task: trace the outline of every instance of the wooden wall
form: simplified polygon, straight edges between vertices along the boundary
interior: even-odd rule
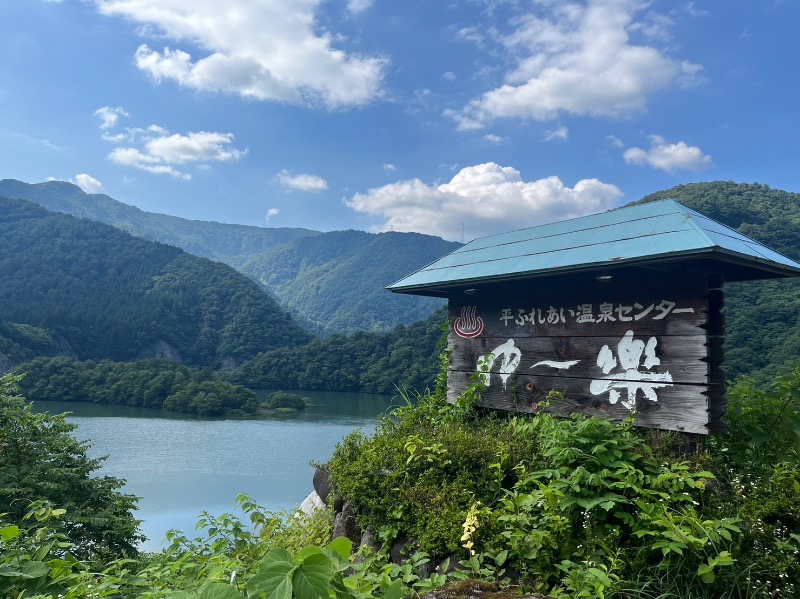
[[[451,400],[478,376],[486,385],[481,406],[524,412],[538,412],[551,389],[563,392],[566,400],[552,402],[546,411],[577,412],[623,420],[635,406],[636,424],[655,428],[705,434],[722,428],[725,404],[722,344],[724,333],[721,281],[708,277],[687,276],[665,280],[627,281],[623,284],[585,286],[584,291],[550,286],[515,293],[513,287],[500,294],[484,289],[475,295],[449,300],[450,348],[449,396]]]

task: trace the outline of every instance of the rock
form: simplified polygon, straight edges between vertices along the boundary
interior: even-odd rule
[[[328,506],[330,496],[332,489],[332,485],[329,472],[320,468],[317,468],[313,477],[313,485],[314,489],[323,502]]]
[[[381,544],[372,531],[366,530],[362,535],[359,546],[366,546],[370,548],[376,554],[381,548]]]
[[[348,538],[355,544],[359,543],[362,536],[361,531],[356,522],[354,514],[350,502],[345,502],[341,512],[336,515],[333,528],[333,538],[344,537]]]
[[[312,491],[300,505],[298,509],[307,516],[311,516],[317,511],[325,508],[325,505],[316,492]]]
[[[391,562],[399,565],[408,557],[414,553],[417,549],[417,539],[413,538],[401,537],[392,545],[390,552],[390,558]]]

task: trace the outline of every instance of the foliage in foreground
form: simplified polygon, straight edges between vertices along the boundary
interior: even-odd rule
[[[71,435],[77,426],[66,421],[64,415],[37,414],[17,393],[17,376],[0,377],[0,514],[4,520],[22,525],[28,512],[41,517],[52,505],[65,513],[45,536],[61,535],[73,544],[72,554],[81,558],[135,555],[137,543],[142,539],[138,529],[139,522],[132,515],[137,499],[119,491],[125,482],[109,476],[96,476],[102,460],[89,458],[86,454],[90,443],[77,440]]]
[[[168,533],[169,547],[161,553],[99,563],[81,558],[76,543],[59,522],[70,517],[70,511],[35,503],[24,516],[0,516],[0,593],[14,598],[35,596],[236,599],[255,597],[364,599],[371,597],[399,598],[432,590],[453,579],[476,578],[546,592],[555,597],[693,598],[702,597],[795,597],[800,581],[800,368],[765,391],[742,379],[730,392],[729,434],[702,441],[698,450],[679,455],[686,445],[681,437],[579,416],[561,419],[545,414],[529,417],[481,413],[474,406],[476,387],[451,406],[444,403],[442,387],[387,416],[371,440],[354,433],[340,445],[329,465],[340,492],[356,507],[362,526],[380,534],[385,546],[376,555],[363,548],[355,560],[348,540],[330,540],[332,514],[320,511],[315,517],[288,517],[265,512],[245,496],[238,500],[250,524],[230,515],[202,515],[197,539],[175,532]],[[416,547],[401,565],[388,561],[388,549],[394,540],[415,537]],[[429,577],[422,576],[422,567],[428,570],[447,557]]]
[[[621,425],[579,415],[562,419],[545,414],[529,417],[481,413],[473,407],[477,389],[472,389],[453,406],[446,405],[442,394],[427,395],[385,419],[372,439],[353,433],[339,446],[329,466],[341,494],[354,504],[360,523],[388,542],[409,537],[437,560],[450,556],[474,574],[558,595],[581,597],[625,596],[646,597],[793,597],[800,584],[800,369],[778,380],[770,391],[760,391],[744,380],[730,391],[730,433],[703,441],[696,452],[680,455],[685,446],[680,435],[638,431],[629,422]]]

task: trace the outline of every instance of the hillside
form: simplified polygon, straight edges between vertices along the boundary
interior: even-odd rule
[[[41,205],[49,210],[86,218],[114,226],[142,238],[177,246],[192,254],[223,262],[235,267],[267,249],[308,236],[315,236],[318,232],[300,228],[269,228],[192,220],[161,214],[146,212],[102,194],[86,194],[78,187],[70,183],[58,181],[30,184],[11,179],[0,180],[0,197],[29,200]]]
[[[63,354],[78,359],[126,360],[155,356],[170,357],[191,366],[228,367],[249,359],[262,351],[307,343],[311,337],[253,282],[226,265],[190,255],[179,248],[137,238],[111,226],[48,211],[33,202],[0,198],[0,348],[6,361],[14,363],[39,355]]]
[[[730,379],[743,373],[754,376],[761,382],[777,374],[787,372],[791,366],[800,363],[800,279],[790,279],[726,284],[726,360],[722,367]],[[672,198],[796,260],[800,260],[800,194],[773,189],[766,185],[725,182],[705,182],[678,186],[646,196],[640,202]]]
[[[73,184],[58,181],[30,184],[11,179],[0,180],[0,196],[30,200],[48,209],[109,224],[142,238],[177,246],[192,254],[227,263],[260,282],[309,330],[321,335],[362,331],[388,331],[398,324],[409,324],[425,318],[443,302],[430,298],[391,295],[384,287],[458,247],[456,243],[425,235],[409,233],[372,234],[361,231],[337,231],[325,233],[299,228],[268,228],[190,220],[143,211],[102,194],[87,194]]]
[[[391,233],[374,234],[361,231],[349,230],[331,232],[297,240],[267,251],[243,265],[240,270],[263,284],[306,328],[320,335],[366,331],[378,332],[391,330],[396,324],[409,324],[423,319],[444,303],[439,299],[391,294],[384,287],[461,246],[432,236],[415,233]]]

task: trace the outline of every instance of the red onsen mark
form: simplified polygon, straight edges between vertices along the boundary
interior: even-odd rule
[[[461,311],[461,316],[454,321],[454,329],[457,335],[463,338],[473,338],[478,336],[484,331],[484,323],[482,318],[476,316],[477,306],[472,306],[468,307],[464,306]]]

